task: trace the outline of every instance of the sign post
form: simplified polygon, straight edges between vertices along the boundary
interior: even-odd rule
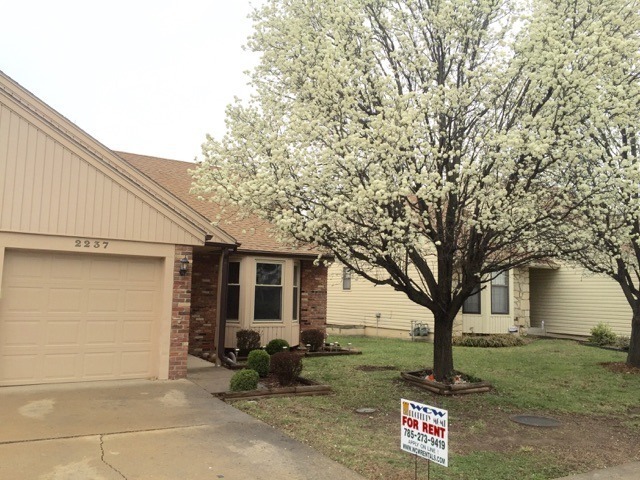
[[[448,468],[448,411],[435,407],[407,400],[401,398],[401,449],[407,452],[444,466]]]

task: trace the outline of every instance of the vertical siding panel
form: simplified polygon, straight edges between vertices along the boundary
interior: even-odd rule
[[[140,240],[142,236],[142,229],[141,225],[143,220],[143,211],[144,205],[140,198],[134,195],[134,207],[133,228],[133,237],[138,240]]]
[[[41,171],[42,177],[41,181],[42,185],[42,193],[40,207],[40,226],[43,233],[50,231],[52,227],[51,221],[52,213],[52,187],[55,181],[54,175],[55,143],[41,131],[40,136],[40,141],[42,146],[39,150],[39,163],[41,167]]]
[[[65,225],[62,229],[61,233],[70,232],[76,232],[76,217],[77,213],[79,185],[77,184],[79,175],[79,167],[78,163],[74,161],[73,155],[63,147],[64,169],[62,176],[62,184],[61,215],[61,219]]]
[[[84,230],[88,236],[96,237],[96,224],[100,221],[101,213],[101,208],[99,198],[97,194],[96,175],[95,167],[87,165],[87,172],[86,193],[85,200],[84,225]]]
[[[25,167],[26,147],[28,140],[28,130],[29,125],[22,118],[15,116],[17,124],[17,138],[14,161],[15,163],[13,191],[12,194],[11,230],[19,230],[21,225],[22,209],[21,211],[22,201],[22,193],[24,188],[25,178]]]
[[[31,213],[30,211],[31,223],[30,228],[32,231],[47,232],[43,225],[43,219],[47,218],[47,211],[43,199],[47,193],[45,186],[49,186],[50,178],[45,179],[44,174],[46,147],[46,136],[40,131],[36,129],[35,134],[34,169],[33,174],[33,191]]]
[[[87,202],[90,200],[87,193],[88,189],[88,166],[86,162],[82,161],[74,154],[72,158],[74,163],[78,166],[78,173],[75,179],[77,193],[75,222],[74,233],[84,235],[87,231],[85,213],[87,209]],[[72,177],[72,183],[74,180]]]
[[[111,195],[112,183],[109,178],[105,178],[101,180],[102,188],[102,199],[101,199],[103,214],[101,218],[101,222],[99,226],[99,237],[107,237],[109,230],[109,226],[111,219],[111,210],[112,206],[111,201]]]
[[[8,195],[10,190],[8,183],[11,180],[8,174],[10,134],[11,128],[11,113],[4,105],[0,104],[0,228],[6,228],[6,220],[8,216],[7,207],[9,204],[6,200],[6,195]]]
[[[34,126],[25,121],[24,159],[23,157],[24,178],[21,192],[20,219],[19,225],[20,231],[29,231],[31,226],[32,220],[31,214],[35,190],[34,180],[35,172],[34,166],[36,149],[37,131]]]
[[[51,166],[52,170],[51,183],[52,181],[50,208],[50,218],[51,232],[62,232],[66,226],[66,222],[63,215],[62,198],[63,193],[62,186],[65,171],[64,148],[53,140],[50,148],[52,151]]]

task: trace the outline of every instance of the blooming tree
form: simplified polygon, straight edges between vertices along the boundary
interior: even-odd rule
[[[590,165],[590,175],[584,179],[583,188],[599,192],[587,200],[582,208],[577,210],[570,218],[572,228],[563,230],[559,239],[566,257],[579,263],[592,272],[607,275],[619,284],[632,311],[630,346],[627,359],[629,365],[640,367],[640,151],[640,14],[636,13],[619,20],[621,28],[609,44],[608,68],[601,69],[598,90],[592,113],[583,126],[585,134],[584,145],[588,153],[583,160]]]
[[[497,274],[555,253],[550,246],[568,217],[595,193],[579,184],[588,174],[581,126],[591,113],[599,65],[610,52],[603,47],[621,26],[608,12],[627,8],[622,0],[537,0],[532,5],[516,0],[272,0],[254,13],[255,29],[248,46],[262,57],[251,77],[256,93],[248,103],[237,102],[227,110],[228,134],[218,141],[210,138],[204,146],[205,159],[194,172],[197,191],[214,201],[230,204],[270,220],[282,237],[321,245],[354,271],[375,284],[387,284],[434,313],[434,375],[439,380],[451,375],[454,368],[451,342],[453,323],[466,298]]]

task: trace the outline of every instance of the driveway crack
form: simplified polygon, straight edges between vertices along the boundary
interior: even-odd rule
[[[112,465],[105,460],[104,441],[104,435],[102,434],[101,433],[100,438],[100,439],[101,461],[110,468],[118,474],[125,480],[127,480],[125,476],[117,469]]]

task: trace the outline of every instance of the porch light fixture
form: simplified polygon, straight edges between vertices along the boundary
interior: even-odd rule
[[[187,274],[189,262],[188,257],[187,259],[186,254],[180,261],[180,265],[179,272],[180,276],[184,276]]]

